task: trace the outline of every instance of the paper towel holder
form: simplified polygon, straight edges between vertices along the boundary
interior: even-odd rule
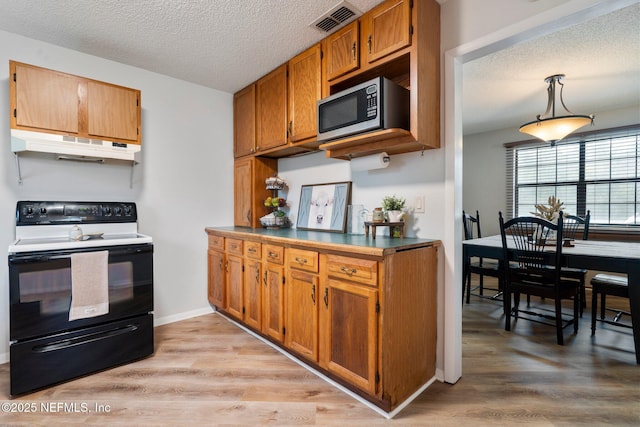
[[[349,155],[349,159],[351,163],[351,167],[352,171],[359,171],[379,169],[383,169],[389,166],[390,162],[390,156],[385,152],[381,152],[374,154],[355,158],[351,155]]]

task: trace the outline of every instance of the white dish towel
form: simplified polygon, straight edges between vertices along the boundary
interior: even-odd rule
[[[96,252],[87,252],[72,254],[71,261],[72,299],[69,314],[69,321],[80,319],[95,317],[109,313],[108,270],[108,251],[98,251]]]

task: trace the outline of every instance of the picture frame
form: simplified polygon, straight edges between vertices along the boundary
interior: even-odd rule
[[[303,230],[323,231],[341,233],[345,232],[347,220],[347,207],[350,203],[351,195],[351,181],[307,185],[302,185],[300,195],[300,200],[296,228]]]

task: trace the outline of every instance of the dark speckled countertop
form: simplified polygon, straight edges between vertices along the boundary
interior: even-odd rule
[[[438,240],[406,237],[402,238],[392,238],[379,231],[375,239],[370,236],[340,233],[300,230],[288,228],[282,229],[249,228],[229,226],[230,227],[206,227],[205,231],[223,235],[227,237],[233,237],[245,239],[253,239],[282,244],[297,244],[313,246],[319,249],[337,249],[341,246],[349,246],[342,249],[350,251],[352,250],[373,255],[380,255],[395,251],[421,247],[438,246],[442,243]]]

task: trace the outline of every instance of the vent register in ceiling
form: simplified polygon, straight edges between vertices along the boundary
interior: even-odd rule
[[[310,26],[323,32],[328,33],[338,29],[349,23],[363,14],[360,11],[348,2],[343,1],[314,21]]]

